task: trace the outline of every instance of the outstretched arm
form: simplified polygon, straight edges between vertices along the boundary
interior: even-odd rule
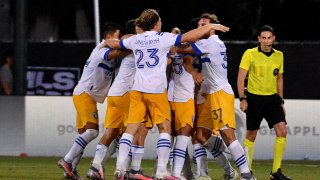
[[[121,51],[123,50],[114,49],[112,51],[111,49],[111,53],[110,51],[108,55],[108,60],[111,60],[116,58],[120,58],[124,57],[130,53],[131,53],[131,50]]]
[[[224,32],[228,32],[230,28],[220,24],[209,24],[204,26],[203,26],[197,29],[194,29],[183,34],[181,39],[181,43],[186,42],[193,42],[197,40],[203,36],[211,30],[221,31]]]
[[[105,40],[103,44],[101,44],[100,48],[107,47],[109,47],[113,49],[119,49],[121,48],[120,44],[120,40],[116,39],[108,39],[106,40]]]

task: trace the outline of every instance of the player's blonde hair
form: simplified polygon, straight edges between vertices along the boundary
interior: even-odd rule
[[[143,29],[145,31],[149,31],[147,30],[153,29],[156,24],[160,19],[160,17],[157,11],[153,9],[145,9],[138,18],[136,22],[136,25]]]
[[[205,13],[201,15],[200,18],[203,18],[211,20],[210,21],[210,23],[214,23],[219,24],[220,23],[217,16],[214,14]]]

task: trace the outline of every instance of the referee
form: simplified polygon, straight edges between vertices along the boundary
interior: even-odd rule
[[[254,147],[254,143],[263,118],[265,118],[270,129],[274,128],[276,135],[274,147],[274,152],[273,167],[270,176],[270,180],[292,180],[281,172],[281,163],[286,144],[286,125],[283,95],[283,53],[271,47],[275,40],[274,30],[271,26],[265,25],[260,28],[258,36],[259,46],[245,51],[242,57],[239,69],[237,85],[240,101],[240,109],[246,113],[247,134],[244,143],[245,150],[247,151],[247,157],[249,161],[250,170],[251,169]],[[248,83],[247,92],[244,91],[244,81],[248,73]]]

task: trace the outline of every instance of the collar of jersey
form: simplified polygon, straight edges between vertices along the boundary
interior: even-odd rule
[[[146,35],[150,35],[158,33],[159,32],[153,31],[146,31],[142,34]]]

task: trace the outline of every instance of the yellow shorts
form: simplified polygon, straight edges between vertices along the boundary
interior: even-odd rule
[[[130,94],[130,105],[129,112],[128,123],[135,123],[148,122],[145,124],[160,124],[166,120],[167,120],[171,121],[170,110],[170,106],[167,98],[167,94],[166,92],[158,94],[145,93],[137,91],[131,91]],[[149,113],[151,118],[145,118],[148,113]]]
[[[77,112],[77,116],[76,125],[77,129],[80,129],[85,127],[88,121],[95,124],[98,124],[99,119],[98,118],[98,113],[96,100],[95,102],[90,95],[86,93],[83,93],[79,95],[73,95],[73,102]]]
[[[188,124],[192,127],[193,127],[195,115],[194,99],[190,99],[186,102],[170,102],[171,110],[173,114],[174,120],[173,118],[175,129],[176,131],[184,127]]]
[[[235,113],[234,108],[234,95],[226,93],[225,91],[221,90],[212,94],[205,95],[205,102],[201,107],[199,111],[199,117],[197,120],[197,126],[200,127],[205,127],[217,131],[223,127],[226,126],[236,129]]]
[[[130,103],[130,95],[128,92],[123,95],[124,96],[109,96],[107,99],[107,108],[104,125],[104,128],[119,128],[120,130],[124,130],[128,116]]]

